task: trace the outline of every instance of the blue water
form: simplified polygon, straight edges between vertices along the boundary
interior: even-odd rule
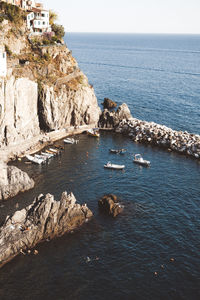
[[[138,35],[124,34],[120,35],[116,34],[67,34],[66,39],[68,47],[73,50],[73,54],[77,59],[80,67],[88,76],[90,83],[94,85],[95,91],[100,104],[105,96],[113,99],[119,104],[124,102],[128,104],[133,116],[137,118],[162,124],[178,130],[185,130],[200,134],[200,126],[199,122],[200,114],[200,103],[199,99],[200,91],[200,35]]]
[[[64,145],[65,149],[60,157],[51,161],[49,165],[40,167],[18,163],[19,166],[33,176],[37,184],[35,188],[4,203],[0,210],[1,221],[11,211],[15,210],[16,201],[21,208],[31,203],[35,194],[51,192],[58,200],[62,191],[73,191],[78,201],[82,203],[87,203],[94,213],[94,219],[77,232],[38,246],[39,256],[19,256],[0,270],[0,299],[78,299],[82,300],[105,299],[146,299],[155,300],[166,299],[200,299],[200,192],[200,163],[196,160],[157,148],[135,143],[122,135],[103,132],[99,140],[83,135],[79,136],[80,142],[76,145]],[[199,59],[200,51],[200,36],[119,35],[69,34],[65,37],[68,46],[93,85],[100,105],[104,97],[108,97],[120,104],[124,102],[128,104],[133,115],[137,118],[164,124],[173,128],[191,132],[200,133],[199,121],[200,69]],[[125,206],[124,212],[115,219],[102,215],[98,210],[97,200],[106,193],[114,193],[118,195]],[[147,169],[132,163],[132,153],[140,153],[151,162],[151,167]],[[108,161],[125,164],[125,171],[104,170],[103,164]],[[126,156],[110,154],[108,148],[127,148]],[[89,256],[91,261],[87,262]]]

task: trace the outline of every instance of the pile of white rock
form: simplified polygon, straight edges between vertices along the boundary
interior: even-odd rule
[[[168,127],[151,122],[142,121],[134,118],[126,119],[121,120],[115,130],[117,132],[129,135],[130,138],[136,142],[143,142],[164,147],[170,150],[176,151],[184,154],[192,156],[198,159],[200,158],[200,135],[192,134],[185,131],[175,131]]]

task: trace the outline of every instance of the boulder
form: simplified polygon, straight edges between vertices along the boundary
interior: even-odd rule
[[[55,200],[53,195],[49,194],[45,195],[40,195],[34,200],[32,204],[20,211],[15,212],[13,215],[7,217],[4,223],[0,229],[0,267],[12,259],[20,253],[25,253],[30,249],[40,242],[45,241],[72,231],[80,226],[91,218],[93,214],[88,208],[86,204],[82,205],[76,203],[76,200],[73,194],[68,194],[64,192],[61,197],[60,201]]]
[[[104,102],[102,104],[105,110],[106,109],[110,109],[118,107],[117,106],[116,102],[115,102],[112,100],[108,98],[104,98]]]
[[[34,181],[28,175],[28,174],[22,171],[16,167],[14,166],[8,166],[4,163],[0,163],[0,170],[1,168],[0,177],[0,200],[5,200],[9,198],[13,197],[19,193],[19,192],[23,192],[28,190],[34,187]]]
[[[111,216],[115,217],[123,211],[123,205],[120,204],[116,195],[110,194],[106,195],[104,195],[98,202],[99,208],[106,213]]]

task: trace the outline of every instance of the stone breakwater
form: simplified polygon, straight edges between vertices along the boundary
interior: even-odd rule
[[[146,122],[134,118],[127,121],[125,120],[120,122],[118,127],[114,130],[117,132],[124,133],[128,134],[131,139],[136,142],[140,142],[147,143],[167,148],[167,149],[171,150],[188,155],[192,156],[198,159],[200,158],[200,135],[191,134],[186,131],[176,131],[172,129],[162,125],[157,124],[153,122]]]
[[[177,131],[163,125],[158,124],[153,122],[148,122],[137,119],[132,117],[128,108],[127,104],[122,104],[116,112],[109,112],[106,108],[103,112],[100,118],[99,126],[103,129],[112,129],[116,132],[128,135],[133,141],[137,142],[146,143],[158,146],[187,155],[191,156],[197,159],[200,159],[200,135],[192,134],[185,131]]]
[[[0,267],[12,259],[20,253],[24,254],[29,253],[31,248],[35,247],[40,242],[45,241],[72,231],[88,221],[93,215],[92,213],[86,204],[82,205],[76,203],[76,200],[73,194],[68,194],[64,192],[61,197],[60,201],[55,200],[53,195],[49,194],[45,195],[40,195],[35,199],[31,205],[21,210],[17,211],[12,215],[7,217],[0,229]]]

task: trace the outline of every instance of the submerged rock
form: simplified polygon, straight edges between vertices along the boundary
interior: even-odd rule
[[[28,175],[28,174],[22,171],[16,167],[14,166],[8,166],[4,163],[0,163],[0,170],[1,168],[0,177],[0,200],[5,200],[9,198],[13,197],[19,193],[19,192],[23,192],[28,190],[34,187],[34,181]]]
[[[119,202],[116,195],[110,194],[106,195],[104,195],[98,202],[99,208],[106,213],[115,217],[123,211],[123,207]]]
[[[117,103],[112,100],[108,98],[104,98],[104,102],[102,104],[104,108],[105,109],[109,109],[116,108],[117,107]]]
[[[76,200],[73,194],[68,194],[64,192],[61,197],[60,201],[55,200],[53,195],[49,194],[45,195],[40,195],[35,199],[31,205],[19,211],[16,211],[12,216],[8,216],[0,230],[0,266],[2,266],[20,253],[24,253],[40,242],[51,239],[57,236],[61,236],[65,233],[72,231],[80,226],[91,218],[93,214],[88,208],[86,204],[81,206],[82,205],[76,203]]]

